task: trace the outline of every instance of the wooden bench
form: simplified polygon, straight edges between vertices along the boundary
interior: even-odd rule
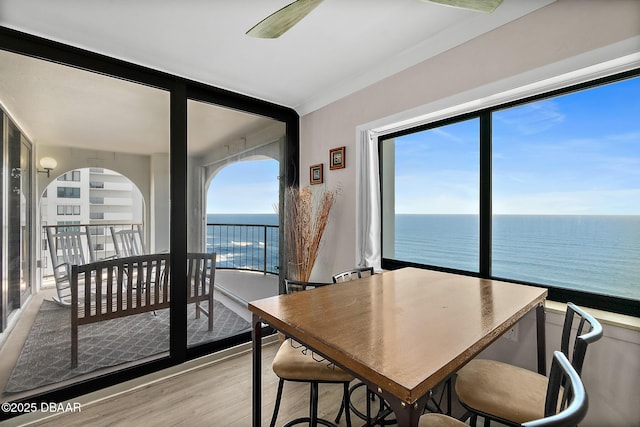
[[[164,253],[103,260],[82,265],[73,265],[71,271],[71,365],[74,369],[78,363],[78,326],[168,308],[170,304],[170,254]],[[196,303],[196,318],[200,317],[201,312],[208,316],[208,331],[213,330],[213,291],[215,275],[215,253],[188,253],[187,258],[187,276],[183,283],[188,284],[187,303]],[[200,304],[204,301],[209,301],[206,309]]]

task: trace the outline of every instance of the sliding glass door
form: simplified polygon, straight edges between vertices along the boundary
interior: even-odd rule
[[[299,118],[291,109],[75,49],[0,29],[0,104],[3,108],[0,132],[2,137],[1,236],[0,353],[0,401],[51,402],[63,401],[250,340],[246,301],[278,293],[282,286],[278,276],[283,250],[281,239],[283,218],[277,214],[285,186],[297,182]],[[264,201],[259,212],[242,210],[234,213],[263,215],[256,228],[244,223],[240,235],[226,234],[224,243],[210,227],[209,206],[226,209],[233,205],[226,190],[250,182],[253,192],[234,191]],[[249,294],[238,288],[218,290],[225,270],[259,279]],[[63,239],[80,239],[84,253],[81,262],[65,260]],[[116,250],[118,238],[126,235],[140,239],[140,252],[123,255]],[[192,253],[209,257],[204,268],[215,269],[216,275],[203,276],[192,261]],[[112,308],[102,316],[86,320],[81,313],[107,306]],[[162,260],[163,264],[143,264],[143,274],[131,267],[150,258]],[[68,273],[81,270],[94,268],[81,278]],[[137,308],[159,300],[161,306]],[[220,328],[211,334],[209,319]],[[10,118],[21,126],[9,130]],[[189,329],[193,320],[200,322],[196,329]],[[25,333],[10,333],[13,325]],[[112,266],[111,270],[95,270],[100,266]],[[0,420],[14,415],[1,413]]]
[[[232,339],[248,334],[251,319],[246,305],[250,301],[278,294],[279,273],[279,220],[278,210],[281,187],[280,159],[285,139],[285,126],[284,122],[227,108],[207,102],[191,100],[187,102],[188,194],[188,250],[189,254],[188,285],[190,289],[187,301],[187,345],[193,347]],[[195,260],[198,253],[213,255],[215,265],[210,278],[193,276],[196,271]]]
[[[5,164],[6,178],[2,186],[2,202],[4,213],[3,218],[2,272],[3,276],[2,285],[2,326],[0,332],[8,326],[10,318],[15,311],[21,308],[31,294],[32,278],[31,241],[32,188],[31,181],[32,170],[31,146],[15,123],[3,112],[0,117],[2,133],[3,160]]]
[[[58,387],[64,382],[77,382],[170,356],[170,331],[169,298],[163,299],[170,282],[161,282],[170,272],[157,271],[159,279],[145,277],[135,266],[155,274],[147,265],[124,261],[116,246],[123,231],[135,232],[142,248],[128,257],[157,255],[164,260],[170,250],[170,197],[169,112],[170,96],[168,91],[0,50],[3,66],[0,105],[6,105],[3,143],[5,182],[3,196],[6,224],[3,228],[3,324],[13,321],[18,326],[32,322],[24,340],[16,334],[8,334],[2,345],[22,348],[3,360],[5,384],[0,384],[3,398],[8,400]],[[102,262],[106,269],[75,278],[71,274],[73,267]],[[34,157],[26,132],[38,142]],[[33,192],[37,194],[38,215],[32,215]],[[28,301],[30,311],[11,318]],[[53,169],[46,170],[47,163],[43,158],[55,159]],[[43,164],[36,173],[32,164],[34,159]],[[159,295],[158,308],[147,305]]]

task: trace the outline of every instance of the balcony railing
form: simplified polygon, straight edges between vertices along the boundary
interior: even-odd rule
[[[112,239],[110,227],[114,227],[115,232],[125,229],[132,229],[140,225],[136,223],[115,223],[83,224],[70,221],[66,224],[50,225],[46,225],[42,227],[42,233],[41,237],[42,245],[41,261],[44,277],[52,275],[51,256],[46,230],[49,228],[53,229],[55,233],[62,231],[76,231],[89,232],[92,244],[90,248],[88,244],[88,239],[83,240],[83,251],[87,259],[99,260],[115,256],[115,248]],[[62,255],[56,247],[56,253],[60,256]]]
[[[279,260],[279,227],[274,225],[252,224],[221,224],[207,223],[207,252],[216,252],[217,256],[216,268],[236,269],[278,274]]]
[[[246,270],[274,274],[278,274],[279,266],[279,227],[275,225],[253,224],[218,224],[208,223],[206,229],[206,252],[216,252],[217,256],[216,268]],[[43,226],[42,233],[42,252],[41,256],[44,277],[51,275],[50,255],[46,235],[46,228],[53,228],[58,231],[73,230],[88,230],[93,244],[93,258],[97,260],[114,256],[115,252],[109,228],[111,225],[117,230],[133,228],[136,224],[111,223],[89,224],[70,223],[51,226]],[[89,259],[89,247],[83,249]]]

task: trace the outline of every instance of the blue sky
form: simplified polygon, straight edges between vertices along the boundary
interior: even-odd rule
[[[495,113],[493,117],[493,208],[495,214],[623,214],[640,215],[640,77],[630,80],[517,107]],[[396,138],[396,213],[478,213],[478,120],[470,121]]]
[[[221,170],[212,181],[209,188],[207,198],[207,213],[275,213],[273,205],[278,202],[278,183],[279,165],[276,160],[265,160],[247,161],[230,164]]]
[[[640,77],[498,112],[493,117],[494,136],[493,145],[493,208],[495,214],[617,214],[640,215]],[[478,120],[472,120],[402,137],[396,140],[396,213],[459,213],[476,214],[478,210],[478,177],[479,173]],[[273,205],[278,201],[278,164],[274,159],[234,163],[222,169],[212,182],[207,199],[207,213],[274,213]]]

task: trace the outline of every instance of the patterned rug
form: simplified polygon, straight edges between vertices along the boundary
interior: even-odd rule
[[[79,326],[79,355],[78,368],[70,369],[71,356],[70,343],[70,308],[62,307],[51,301],[45,300],[40,308],[17,363],[5,387],[5,392],[19,392],[59,382],[103,368],[137,360],[164,352],[169,351],[169,309],[160,310],[155,313],[145,313]],[[250,324],[219,301],[214,301],[214,329],[210,333],[207,329],[207,317],[201,314],[200,319],[195,319],[195,304],[190,304],[188,308],[188,346],[223,338],[250,329]]]

